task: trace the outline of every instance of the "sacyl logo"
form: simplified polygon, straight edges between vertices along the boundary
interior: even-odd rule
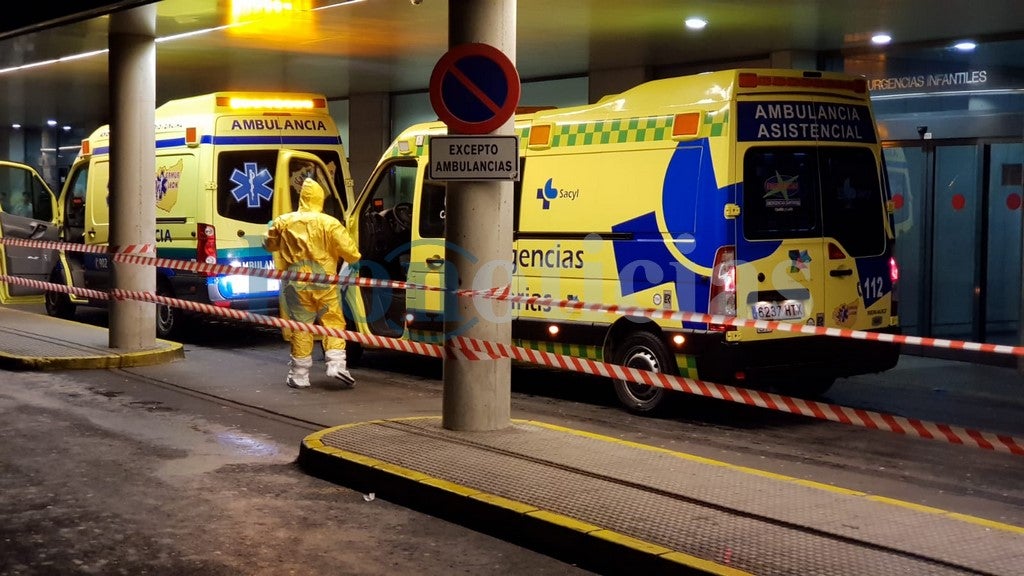
[[[548,179],[544,187],[537,190],[537,199],[542,200],[542,209],[546,210],[550,208],[550,203],[556,199],[563,198],[570,200],[574,200],[578,198],[580,193],[579,189],[574,190],[558,189],[553,186],[553,179]]]

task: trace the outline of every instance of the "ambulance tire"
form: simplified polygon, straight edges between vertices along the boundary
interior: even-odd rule
[[[156,336],[160,339],[169,339],[178,337],[184,331],[186,321],[183,309],[156,303]],[[175,296],[168,286],[158,282],[157,291],[157,295],[172,298]]]
[[[62,292],[46,291],[44,296],[45,310],[49,316],[65,319],[74,319],[76,305],[70,301],[70,295]],[[60,270],[56,270],[52,273],[49,281],[54,284],[65,285],[64,275]]]
[[[639,331],[626,336],[617,346],[613,354],[613,363],[625,366],[653,372],[674,374],[676,371],[674,361],[661,339],[651,332]],[[673,399],[673,391],[660,387],[643,385],[621,380],[614,380],[614,389],[619,400],[627,410],[639,415],[656,415],[665,413],[669,408]]]

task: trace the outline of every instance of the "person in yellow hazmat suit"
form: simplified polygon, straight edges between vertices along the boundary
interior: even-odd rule
[[[277,254],[278,268],[293,272],[337,274],[340,261],[346,267],[361,258],[358,247],[342,223],[335,218],[322,212],[325,199],[324,188],[314,180],[308,178],[302,183],[298,210],[278,216],[270,224],[263,241],[264,248]],[[281,307],[282,317],[300,322],[313,324],[317,322],[326,327],[345,329],[345,322],[339,296],[339,286],[321,283],[287,281],[281,286],[286,306]],[[309,332],[294,330],[291,334],[291,356],[287,381],[288,386],[295,388],[310,387],[309,372],[312,366],[314,336]],[[324,335],[323,343],[327,375],[351,386],[356,382],[346,367],[345,339]]]

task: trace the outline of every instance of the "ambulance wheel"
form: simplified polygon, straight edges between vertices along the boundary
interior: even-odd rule
[[[613,355],[613,363],[637,369],[660,373],[675,373],[674,361],[662,341],[653,333],[640,331],[629,335],[617,346]],[[670,403],[672,391],[661,387],[644,385],[622,380],[614,380],[614,388],[618,399],[630,412],[643,415],[653,415],[662,413],[668,409]]]
[[[44,296],[45,310],[49,316],[65,319],[73,319],[75,312],[76,305],[71,302],[69,294],[61,292],[51,291],[46,291]],[[51,274],[50,283],[64,285],[65,283],[63,273],[59,271],[55,271]]]
[[[185,322],[184,311],[180,308],[160,304],[156,304],[156,332],[157,338],[164,339],[168,339],[178,336],[184,329]],[[167,297],[174,297],[172,291],[165,284],[158,284],[157,291],[157,295]]]

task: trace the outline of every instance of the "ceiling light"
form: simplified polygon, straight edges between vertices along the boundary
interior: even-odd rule
[[[707,25],[707,21],[705,19],[697,17],[690,17],[685,20],[685,24],[688,29],[695,30],[701,30]]]
[[[963,41],[959,42],[953,46],[956,49],[962,51],[970,51],[974,50],[977,46],[975,42],[969,41]]]
[[[880,33],[872,36],[871,40],[873,44],[882,45],[890,43],[892,39],[890,35],[884,33]]]
[[[47,125],[53,127],[57,125],[57,121],[52,119],[48,120],[47,121]]]
[[[16,130],[21,128],[21,124],[15,123],[16,124],[12,124],[12,128]]]

